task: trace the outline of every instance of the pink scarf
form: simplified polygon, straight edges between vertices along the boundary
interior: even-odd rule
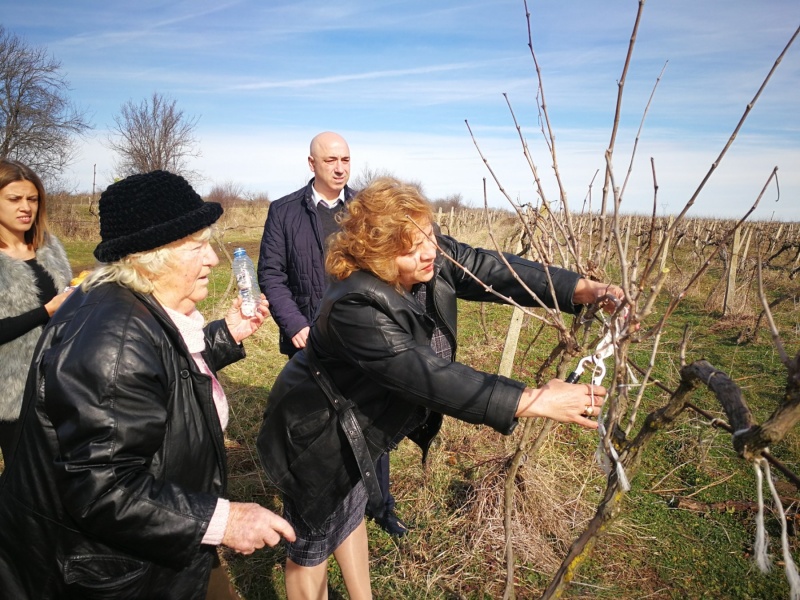
[[[212,381],[212,394],[222,430],[225,431],[229,418],[229,409],[227,399],[221,385],[208,366],[201,353],[205,348],[205,338],[203,329],[204,319],[200,312],[195,309],[189,316],[165,307],[163,307],[179,331],[199,370],[210,377]]]

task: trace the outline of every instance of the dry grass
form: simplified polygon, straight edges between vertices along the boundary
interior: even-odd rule
[[[223,203],[224,212],[216,227],[224,237],[232,237],[239,241],[250,240],[260,240],[269,206],[269,201],[230,200]],[[257,253],[251,256],[257,257]]]
[[[90,241],[99,239],[99,219],[97,215],[96,206],[89,195],[74,195],[61,192],[49,194],[47,198],[47,204],[48,220],[56,236],[63,240],[71,240]]]
[[[706,500],[753,497],[751,475],[730,450],[730,439],[695,416],[688,417],[660,435],[626,499],[623,515],[599,541],[590,560],[582,566],[567,596],[571,598],[747,598],[786,597],[780,569],[767,578],[754,573],[746,552],[752,541],[752,520],[738,515],[698,515],[670,510],[663,496],[668,490]],[[377,598],[485,599],[501,597],[505,579],[503,511],[504,472],[519,434],[507,438],[487,429],[447,419],[426,467],[419,465],[419,450],[407,440],[392,454],[392,487],[401,516],[415,526],[409,536],[397,542],[368,522],[373,586]],[[564,426],[555,429],[538,455],[529,457],[518,475],[512,538],[516,559],[516,598],[538,598],[573,540],[591,517],[606,481],[594,461],[595,435]],[[689,360],[704,356],[736,378],[760,422],[784,393],[785,375],[766,334],[758,343],[736,343],[738,331],[750,326],[760,310],[752,281],[752,268],[746,265],[741,272],[735,312],[722,318],[723,268],[717,262],[690,292],[662,341],[657,376],[673,387],[678,368],[677,351],[683,323],[692,325]],[[223,370],[222,381],[231,402],[231,421],[227,433],[230,474],[229,494],[233,500],[258,502],[280,512],[280,501],[258,464],[255,441],[270,388],[286,359],[277,353],[277,330],[271,321],[245,343],[249,358]],[[229,206],[221,223],[220,265],[216,270],[210,298],[201,308],[209,319],[223,315],[233,293],[226,257],[233,245],[243,245],[256,258],[267,203]],[[459,317],[459,360],[488,371],[496,370],[510,309],[494,306],[486,310],[487,330],[480,327],[478,306],[464,306]],[[248,558],[224,552],[239,589],[248,600],[284,598],[282,568],[284,554],[281,548],[261,550]],[[530,383],[542,354],[553,347],[550,333],[535,338],[539,325],[530,323],[523,328],[514,375]],[[681,292],[692,270],[709,252],[687,243],[676,252],[668,292]],[[800,346],[800,312],[794,299],[775,307],[788,349]],[[769,298],[799,289],[786,275],[794,257],[787,253],[775,267],[766,271]],[[796,434],[770,450],[796,472],[800,471],[800,440]],[[475,231],[459,231],[459,238],[476,246],[493,247],[485,226]],[[514,228],[499,217],[493,226],[496,239],[510,246],[516,242]],[[648,410],[664,402],[660,392],[651,389],[645,400]],[[699,393],[696,402],[705,410],[720,411],[708,395]],[[331,585],[341,594],[344,590],[339,571],[331,566]],[[634,357],[644,364],[649,348],[634,348]]]

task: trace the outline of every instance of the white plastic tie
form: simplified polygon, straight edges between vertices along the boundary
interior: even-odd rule
[[[768,541],[764,521],[764,507],[762,487],[763,487],[763,477],[761,469],[760,459],[756,459],[753,464],[756,476],[758,509],[756,517],[756,536],[754,544],[754,557],[757,565],[762,573],[767,574],[771,569],[771,562],[767,553],[767,547]]]
[[[781,524],[781,542],[783,555],[785,574],[790,587],[790,592],[789,596],[790,600],[800,600],[800,575],[794,562],[789,546],[787,521],[780,497],[774,485],[768,465],[764,465],[764,470],[766,474],[766,478],[772,494],[776,509],[779,515]]]
[[[606,429],[603,422],[607,413],[603,408],[598,416],[598,430],[599,440],[595,455],[596,460],[606,475],[610,474],[612,466],[615,468],[620,487],[625,493],[629,492],[631,488],[630,483],[615,447],[609,439],[605,445],[604,442],[606,435]],[[606,369],[602,359],[599,363],[595,361],[592,376],[592,385],[601,385],[606,373]],[[593,387],[592,389],[592,404],[594,404]],[[611,326],[610,323],[605,323],[607,328]]]

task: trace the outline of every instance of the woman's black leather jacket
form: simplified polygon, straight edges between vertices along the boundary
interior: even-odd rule
[[[77,289],[49,321],[36,350],[25,393],[15,456],[0,481],[0,587],[3,597],[18,599],[93,598],[203,598],[216,548],[200,545],[219,497],[225,494],[227,476],[223,434],[213,401],[210,377],[200,373],[173,322],[150,296],[137,294],[116,284],[104,284],[84,294]],[[223,321],[215,321],[206,328],[206,360],[214,371],[244,357],[243,347],[235,342]]]
[[[393,439],[420,408],[489,426],[506,435],[512,432],[516,424],[515,413],[524,384],[505,377],[481,372],[459,363],[437,358],[429,345],[434,323],[410,294],[398,290],[366,272],[357,271],[346,279],[332,283],[325,294],[308,341],[340,392],[357,405],[355,411],[373,460],[389,448]],[[261,461],[271,481],[295,502],[305,521],[313,527],[320,525],[361,477],[356,462],[329,402],[309,374],[305,352],[300,352],[289,361],[275,382],[268,401],[258,442]],[[524,306],[540,306],[495,253],[470,247],[446,236],[436,236],[442,250],[477,277],[481,284],[441,255],[437,256],[434,277],[427,285],[438,313],[456,340],[457,299],[500,303],[486,286]],[[553,299],[543,265],[506,254],[520,279],[549,307],[575,313],[581,309],[571,303],[579,274],[553,267],[549,269],[556,294]],[[431,438],[439,429],[435,424],[425,436],[409,435],[426,450]]]

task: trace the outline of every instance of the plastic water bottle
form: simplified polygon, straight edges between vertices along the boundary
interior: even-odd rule
[[[254,264],[243,247],[239,247],[234,250],[232,267],[237,283],[239,294],[242,299],[241,312],[246,316],[251,317],[256,314],[256,308],[260,300],[260,292],[255,271]]]

